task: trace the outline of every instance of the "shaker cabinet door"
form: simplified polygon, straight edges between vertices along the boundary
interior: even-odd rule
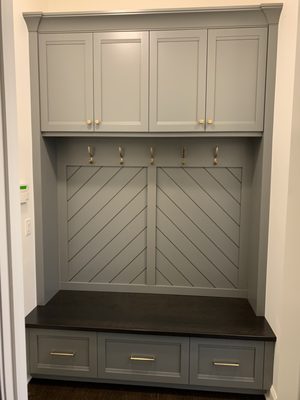
[[[41,34],[39,40],[40,62],[40,89],[41,111],[41,131],[93,131],[93,73],[92,34],[73,34]]]
[[[94,107],[95,131],[148,131],[148,53],[149,49],[148,38],[148,32],[110,32],[108,33],[98,33],[94,34]]]
[[[223,132],[230,131],[263,131],[265,81],[267,37],[267,28],[241,28],[239,29],[216,29],[208,30],[207,88],[206,121],[206,131],[219,131]]]
[[[206,74],[206,60],[207,30],[179,30],[177,31],[162,31],[150,33],[150,131],[188,131],[192,132],[203,131],[205,126],[205,96]]]

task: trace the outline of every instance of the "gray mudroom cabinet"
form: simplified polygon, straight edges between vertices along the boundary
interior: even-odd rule
[[[237,28],[233,29],[216,29],[150,32],[150,131],[189,131],[208,132],[247,131],[251,132],[263,131],[264,103],[267,35],[267,28]]]
[[[267,28],[236,28],[234,29],[212,29],[140,32],[112,32],[81,34],[41,34],[39,39],[41,82],[41,117],[42,131],[83,131],[108,132],[113,131],[146,132],[165,131],[172,132],[235,131],[262,132],[263,128],[267,33]]]
[[[123,131],[146,131],[148,127],[148,32],[111,32],[110,33],[50,34],[40,35],[39,43],[40,55],[41,87],[41,123],[43,131]]]
[[[244,7],[145,11],[117,13],[24,13],[29,32],[31,78],[37,283],[38,306],[26,317],[29,365],[31,376],[58,379],[74,379],[209,390],[262,393],[271,388],[275,335],[264,316],[268,238],[268,222],[278,19],[283,6],[270,4]]]

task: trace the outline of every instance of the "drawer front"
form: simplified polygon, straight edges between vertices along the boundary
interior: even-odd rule
[[[31,329],[29,333],[30,370],[31,374],[39,374],[65,376],[84,377],[97,377],[97,334],[92,332],[70,331],[66,331],[39,329]]]
[[[112,379],[150,382],[181,383],[188,383],[189,338],[157,336],[117,334],[99,334],[98,340],[99,352],[99,358],[98,362],[99,370],[99,377],[106,379]]]
[[[264,342],[253,341],[206,339],[200,339],[192,338],[190,348],[190,383],[196,385],[222,387],[258,389],[262,389],[263,377]]]

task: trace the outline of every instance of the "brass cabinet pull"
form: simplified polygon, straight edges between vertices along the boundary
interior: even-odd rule
[[[52,356],[70,357],[74,357],[76,353],[74,352],[53,352],[55,351],[48,353]]]
[[[204,119],[200,119],[199,121],[198,119],[198,124],[202,125],[205,124],[205,120]]]
[[[95,121],[95,125],[97,125],[97,126],[101,124],[101,120],[97,119]]]
[[[86,122],[88,126],[92,125],[92,120],[88,119]]]
[[[207,122],[207,124],[213,124],[213,120],[212,119],[208,119]]]
[[[213,361],[213,365],[216,366],[234,367],[238,367],[241,365],[238,363],[233,363],[221,362],[217,362]]]
[[[152,362],[156,360],[155,356],[144,356],[132,355],[128,358],[132,361],[150,361]]]

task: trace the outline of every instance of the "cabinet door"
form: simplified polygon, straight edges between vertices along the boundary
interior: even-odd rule
[[[252,389],[261,390],[263,385],[264,365],[264,342],[251,340],[237,340],[202,338],[191,338],[190,347],[190,384],[218,388],[229,388]]]
[[[87,332],[68,330],[44,329],[29,329],[29,365],[31,374],[39,374],[53,376],[63,376],[92,378],[97,376],[97,337],[96,332]]]
[[[105,33],[94,34],[94,81],[95,131],[148,131],[148,52],[149,48],[148,39],[148,32],[111,32]]]
[[[150,382],[167,383],[188,384],[189,356],[189,338],[184,337],[134,334],[100,333],[98,336],[98,374],[99,378],[137,382]]]
[[[207,80],[207,99],[206,114],[207,120],[206,131],[263,131],[265,79],[267,35],[267,30],[264,28],[242,28],[240,29],[214,29],[208,31],[208,67]]]
[[[41,127],[42,131],[88,131],[93,130],[92,120],[93,118],[93,79],[92,46],[92,34],[41,34],[39,39],[40,57],[41,123]]]
[[[150,131],[204,131],[205,107],[206,60],[206,54],[207,30],[190,30],[188,31],[173,31],[151,32],[150,51]]]

